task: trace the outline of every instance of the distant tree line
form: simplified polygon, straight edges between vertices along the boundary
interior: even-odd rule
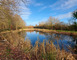
[[[77,10],[75,10],[72,14],[73,16],[70,21],[72,22],[68,23],[70,22],[66,23],[62,22],[58,19],[53,17],[49,17],[49,19],[45,22],[40,22],[38,26],[37,24],[35,27],[36,28],[48,29],[59,30],[64,30],[77,31]]]
[[[9,29],[7,30],[16,29],[17,29],[25,27],[25,24],[21,17],[18,15],[19,11],[18,9],[19,7],[19,2],[22,1],[23,2],[25,0],[0,0],[0,31],[5,30]]]

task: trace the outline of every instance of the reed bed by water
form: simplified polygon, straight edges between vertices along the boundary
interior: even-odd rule
[[[60,50],[60,49],[55,47],[55,45],[51,42],[53,41],[46,42],[46,44],[44,40],[42,43],[39,43],[37,40],[34,46],[32,46],[30,40],[29,39],[25,40],[24,35],[27,35],[23,33],[18,33],[10,32],[12,33],[4,34],[0,34],[0,60],[76,60],[72,54],[72,53],[67,52],[64,50]]]

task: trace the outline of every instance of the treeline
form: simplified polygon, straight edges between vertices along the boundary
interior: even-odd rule
[[[59,19],[53,17],[49,17],[49,19],[48,20],[44,22],[40,22],[38,26],[37,24],[35,27],[36,28],[48,29],[59,30],[64,30],[77,31],[77,10],[72,13],[73,16],[69,22],[68,20],[68,23],[61,22]]]
[[[24,21],[22,19],[18,14],[19,13],[19,9],[18,9],[19,8],[19,2],[22,1],[22,0],[0,0],[0,31],[3,31],[3,30],[12,30],[12,29],[19,29],[19,28],[22,28],[25,27],[25,24]],[[23,0],[24,1],[24,0]]]

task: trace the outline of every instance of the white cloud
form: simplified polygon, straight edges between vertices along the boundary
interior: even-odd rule
[[[19,6],[20,12],[19,14],[22,18],[27,19],[28,19],[31,14],[31,12],[29,8],[25,6]]]
[[[73,7],[76,7],[77,5],[77,0],[62,0],[58,1],[52,5],[49,6],[53,9],[58,9],[56,10],[61,9],[69,9]]]
[[[30,9],[28,7],[24,6],[19,6],[20,11],[21,10],[25,10],[29,11]]]
[[[43,10],[47,8],[47,6],[45,6],[40,9]]]
[[[30,1],[30,4],[34,6],[43,6],[43,3],[37,2],[35,0],[31,0],[33,1]]]
[[[61,8],[64,9],[66,8],[67,9],[71,8],[75,6],[77,6],[77,0],[67,0],[69,1],[65,1],[64,4],[61,5]]]
[[[22,17],[23,15],[28,16],[32,13],[29,11],[25,12],[21,12]]]
[[[38,11],[41,11],[47,8],[47,6],[45,6],[43,7]]]
[[[71,18],[72,16],[72,12],[70,12],[65,14],[61,14],[57,16],[54,17],[61,19],[67,18]]]
[[[36,19],[35,19],[33,23],[31,20],[29,24],[35,26],[37,23],[37,26],[40,22],[44,22],[43,23],[47,21],[48,17],[42,17],[44,18]]]
[[[35,6],[42,6],[44,4],[40,3],[35,3]]]
[[[25,19],[28,19],[31,14],[31,12],[29,11],[24,11],[26,12],[21,12],[21,17]]]
[[[30,9],[28,7],[29,3],[30,5],[31,0],[27,0],[27,3],[26,1],[24,2],[20,2],[19,7],[18,6],[20,13],[18,13],[22,18],[22,19],[26,20],[24,19],[28,19],[31,13]]]

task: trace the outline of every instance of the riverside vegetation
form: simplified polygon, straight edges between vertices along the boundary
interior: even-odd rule
[[[64,50],[60,50],[59,45],[57,49],[54,44],[53,45],[52,41],[46,42],[45,44],[44,40],[42,43],[40,43],[37,41],[34,46],[32,46],[30,40],[29,39],[25,40],[24,35],[27,35],[23,33],[25,32],[20,33],[22,32],[18,32],[16,33],[13,32],[5,34],[0,34],[0,38],[1,36],[0,41],[2,40],[2,42],[0,42],[0,59],[3,60],[76,60],[75,57],[75,55],[69,52],[67,52]],[[3,41],[4,40],[6,41]]]

